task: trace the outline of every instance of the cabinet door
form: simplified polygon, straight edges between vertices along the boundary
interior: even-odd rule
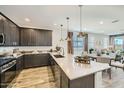
[[[49,55],[47,54],[35,54],[33,57],[34,62],[33,66],[36,67],[34,66],[40,67],[41,66],[45,66],[49,65],[49,63],[48,59]]]
[[[38,46],[44,46],[45,41],[46,42],[44,38],[45,38],[45,34],[44,31],[38,30],[36,31],[37,35],[37,38],[36,36],[37,40],[36,42]]]
[[[21,29],[20,32],[21,30],[20,34],[21,32],[21,45],[24,46],[28,46],[30,43],[30,31],[26,29]]]
[[[10,33],[10,41],[12,46],[15,46],[16,44],[16,39],[15,41],[16,33],[16,29],[14,28],[16,28],[14,24],[13,23],[9,21],[9,25]]]
[[[42,66],[42,65],[41,61],[43,60],[41,55],[39,54],[35,54],[37,55],[33,55],[33,67],[38,67]]]
[[[52,46],[52,31],[48,31],[47,36],[48,34],[47,42],[47,46]]]
[[[30,38],[29,36],[30,41],[29,45],[32,46],[36,45],[36,30],[32,29],[28,30],[30,31]]]
[[[16,25],[11,22],[10,21],[11,33],[11,42],[13,46],[19,45],[19,29]]]
[[[56,87],[60,88],[61,86],[61,81],[60,83],[61,79],[61,73],[60,68],[55,62],[55,70],[54,68],[55,72],[54,70],[55,74],[55,81]]]
[[[55,80],[55,71],[54,73],[55,69],[54,71],[55,67],[55,60],[51,57],[53,56],[49,55],[49,62],[51,67],[52,73],[54,77]]]
[[[44,35],[40,33],[42,33],[42,31],[38,30],[36,30],[36,45],[39,46],[43,45],[44,41],[45,42],[43,38],[44,38]]]
[[[51,46],[52,44],[52,31],[46,31],[48,30],[44,31],[41,31],[41,34],[40,35],[42,36],[41,41],[41,45],[46,46]]]
[[[19,30],[20,32],[19,27],[16,26],[15,29],[15,39],[16,45],[19,45]]]
[[[0,14],[0,33],[3,33],[3,29],[4,27],[3,22],[3,18]]]
[[[42,66],[46,66],[50,65],[49,62],[49,54],[41,54],[40,58],[41,57],[40,61],[41,59],[41,64]]]
[[[61,70],[61,88],[68,88],[69,86],[69,80],[65,73]]]
[[[34,60],[33,55],[25,55],[24,58],[24,68],[28,68],[33,67],[34,63]]]
[[[44,42],[45,40],[44,45],[47,46],[51,46],[52,44],[52,31],[44,31]]]
[[[5,40],[5,46],[7,46],[12,45],[11,40],[11,35],[10,37],[11,33],[11,29],[9,23],[9,21],[5,19],[4,20],[4,28]]]
[[[20,56],[22,57],[17,58],[16,69],[16,73],[18,76],[20,72],[21,72],[23,68],[23,56]]]

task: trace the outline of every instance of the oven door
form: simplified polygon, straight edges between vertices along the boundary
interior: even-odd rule
[[[4,45],[5,37],[4,39],[4,34],[2,33],[0,33],[0,45]]]
[[[0,81],[1,85],[0,87],[3,88],[9,87],[8,86],[15,77],[16,75],[16,64],[13,64],[12,67],[11,67],[5,71],[0,74],[1,76],[0,75],[1,79],[0,77],[1,81],[0,79],[1,83]]]

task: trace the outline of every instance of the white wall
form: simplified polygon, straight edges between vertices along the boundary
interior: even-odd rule
[[[61,32],[60,28],[56,29],[55,29],[52,34],[53,34],[52,38],[53,36],[52,41],[52,46],[53,44],[52,48],[55,48],[57,45],[63,47],[66,52],[64,53],[67,53],[67,41],[65,40],[67,36],[67,30],[66,29],[62,31],[62,35],[63,41],[60,42],[61,36]]]

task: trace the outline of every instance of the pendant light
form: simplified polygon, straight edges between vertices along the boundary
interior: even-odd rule
[[[61,23],[60,27],[61,25],[61,37],[60,41],[64,41],[62,37],[62,29],[63,25]]]
[[[65,40],[70,41],[71,41],[71,39],[68,34],[69,32],[69,17],[66,18],[67,22],[67,36]]]
[[[84,32],[82,32],[82,5],[79,5],[80,11],[80,31],[78,35],[77,36],[77,37],[81,37],[79,38],[86,36],[88,34]]]

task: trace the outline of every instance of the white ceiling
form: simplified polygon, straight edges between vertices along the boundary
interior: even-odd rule
[[[37,28],[55,30],[53,29],[58,29],[60,28],[60,24],[63,24],[65,29],[67,28],[67,24],[66,17],[70,17],[70,21],[69,28],[71,31],[79,31],[80,27],[79,26],[79,18],[80,20],[79,13],[79,9],[78,5],[39,5],[30,5],[25,6],[23,5],[19,6],[19,5],[16,6],[0,5],[0,11],[8,17],[13,21],[20,26],[25,27],[32,27]],[[116,5],[110,6],[90,5],[86,5],[82,7],[82,26],[85,31],[95,33],[111,34],[115,34],[124,33],[124,6],[119,5],[115,6]],[[120,20],[120,21],[116,23],[112,23],[113,20],[117,20],[116,19]],[[28,22],[27,22],[23,19],[28,18],[32,21]],[[103,24],[100,24],[100,21],[103,21]],[[53,24],[57,24],[56,26]]]

